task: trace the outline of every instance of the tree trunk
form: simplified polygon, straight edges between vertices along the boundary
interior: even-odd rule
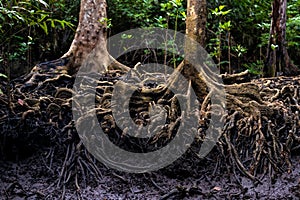
[[[81,3],[79,18],[79,23],[76,31],[75,36],[71,45],[68,52],[61,57],[70,59],[68,64],[69,68],[72,72],[76,72],[81,65],[83,61],[92,50],[98,45],[104,48],[106,47],[106,21],[107,17],[106,8],[106,0],[82,0]]]
[[[196,41],[203,47],[205,46],[206,32],[207,15],[207,11],[206,0],[188,0],[187,3],[187,7],[186,28],[186,32],[187,36]]]
[[[70,74],[75,74],[83,62],[92,51],[93,49],[97,48],[97,57],[102,60],[103,63],[112,63],[113,68],[121,69],[127,71],[129,68],[121,64],[112,58],[107,51],[107,16],[106,9],[107,5],[106,0],[81,0],[80,10],[79,17],[79,23],[76,30],[75,36],[69,49],[62,57],[56,60],[39,64],[34,70],[39,70],[45,68],[54,68],[58,70],[66,70]]]
[[[185,59],[183,63],[179,67],[179,69],[182,65],[182,71],[185,77],[188,77],[192,82],[193,88],[200,99],[207,95],[205,82],[196,69],[188,62],[191,60],[196,60],[198,56],[199,46],[197,45],[200,44],[204,49],[205,43],[206,30],[207,14],[207,9],[206,0],[188,0],[187,3],[186,31],[187,38],[193,39],[191,41],[186,39],[185,44]],[[194,41],[199,44],[193,42]]]
[[[286,17],[287,0],[274,0],[272,4],[272,17],[270,30],[270,34],[268,48],[266,63],[264,69],[264,77],[273,77],[279,75],[295,75],[299,73],[299,69],[292,63],[288,54],[286,46],[287,42],[286,41],[286,21],[287,15]]]

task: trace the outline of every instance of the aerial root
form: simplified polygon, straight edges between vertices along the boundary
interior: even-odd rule
[[[74,181],[74,184],[79,195],[81,187],[85,187],[91,178],[96,182],[101,181],[102,175],[97,165],[96,161],[92,160],[91,156],[83,146],[82,142],[79,142],[76,146],[75,143],[69,143],[67,146],[67,150],[60,174],[57,181],[57,187],[62,187],[64,191],[66,186],[73,177]],[[63,191],[62,197],[65,195]]]

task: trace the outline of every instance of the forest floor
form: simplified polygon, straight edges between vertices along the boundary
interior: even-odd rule
[[[25,159],[17,161],[0,161],[0,199],[59,199],[64,192],[65,199],[300,199],[300,156],[293,157],[292,162],[294,167],[292,173],[284,173],[277,177],[276,181],[272,181],[268,175],[260,177],[261,183],[255,184],[247,178],[239,175],[235,176],[225,171],[214,171],[214,163],[207,164],[191,169],[184,166],[190,164],[184,160],[177,161],[170,166],[155,172],[140,174],[131,174],[109,169],[103,165],[98,164],[102,175],[100,182],[94,182],[90,180],[85,185],[85,179],[78,183],[82,186],[80,190],[76,189],[74,181],[70,181],[64,190],[63,187],[57,187],[57,176],[64,158],[54,158],[51,168],[45,167],[43,152],[31,156]]]
[[[244,173],[253,161],[257,161],[259,165],[254,166],[256,172],[263,171],[267,174],[258,174],[256,182],[252,181],[244,175],[239,174],[236,164],[237,160],[232,158],[232,151],[226,151],[224,155],[217,151],[211,151],[205,159],[200,160],[192,150],[166,168],[150,173],[138,174],[126,173],[111,169],[97,162],[101,177],[98,179],[89,172],[89,166],[79,166],[88,162],[79,162],[80,154],[76,150],[69,154],[65,152],[67,143],[76,142],[77,134],[72,128],[66,129],[61,127],[68,127],[72,118],[71,105],[72,93],[70,89],[74,81],[72,77],[61,74],[52,73],[34,74],[25,78],[18,79],[14,82],[15,90],[11,93],[7,92],[6,81],[0,82],[0,89],[11,96],[4,95],[0,107],[0,123],[0,135],[11,137],[12,140],[0,141],[0,199],[18,200],[23,199],[78,199],[220,199],[300,199],[300,166],[299,143],[299,106],[300,98],[299,87],[300,81],[298,77],[291,78],[283,77],[243,84],[243,90],[235,85],[226,87],[231,91],[229,96],[248,102],[247,93],[251,100],[256,99],[251,108],[260,108],[253,110],[266,116],[256,118],[249,114],[247,118],[233,114],[228,116],[227,123],[236,122],[236,127],[231,125],[220,142],[222,149],[227,149],[228,144],[242,154],[243,159],[239,160],[242,164],[246,163]],[[104,88],[112,87],[111,80],[118,80],[112,74],[102,76],[99,97],[104,97]],[[268,160],[251,158],[258,150],[262,151],[265,148],[253,149],[261,146],[260,141],[266,141],[262,144],[270,151],[262,152],[264,156],[271,155]],[[252,135],[239,134],[239,139],[225,135],[234,131],[229,135],[234,136],[246,123]],[[275,174],[275,169],[282,169],[283,173],[271,178],[271,174]],[[261,107],[257,100],[271,102]],[[279,159],[272,165],[267,162],[272,160],[272,156]],[[289,168],[289,158],[291,158],[292,170],[289,174]],[[294,139],[294,152],[291,144],[290,138]],[[275,113],[269,112],[272,104]],[[270,145],[277,147],[274,152]],[[4,160],[5,152],[9,160]],[[250,157],[243,154],[249,151]],[[68,155],[68,160],[73,162],[64,162]],[[244,92],[247,85],[249,90]],[[63,180],[69,181],[64,185]],[[273,126],[269,122],[272,118]],[[86,152],[79,148],[81,153]],[[110,81],[106,80],[108,75]],[[69,131],[64,133],[63,129]],[[15,136],[17,142],[13,141]],[[275,137],[277,133],[279,137]]]

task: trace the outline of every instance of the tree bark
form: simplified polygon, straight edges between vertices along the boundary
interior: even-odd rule
[[[206,0],[188,0],[187,3],[186,31],[187,37],[192,40],[185,40],[185,59],[183,63],[178,68],[183,67],[182,71],[185,77],[186,77],[192,81],[192,85],[198,97],[202,98],[207,95],[205,82],[203,78],[195,68],[195,67],[191,65],[190,60],[196,60],[199,55],[198,54],[199,48],[198,43],[204,48],[205,44],[206,29],[207,15],[207,7]],[[195,40],[198,44],[194,43]]]
[[[106,9],[107,5],[106,0],[81,0],[80,10],[79,17],[79,23],[77,27],[75,35],[71,45],[68,51],[60,58],[56,60],[39,64],[34,70],[38,70],[47,68],[54,68],[59,71],[66,70],[68,74],[76,74],[80,67],[83,62],[91,52],[95,49],[96,57],[101,60],[105,67],[109,67],[126,71],[130,68],[125,66],[118,62],[110,56],[107,50],[107,14]],[[90,69],[96,71],[100,69]],[[106,64],[111,66],[105,66]]]
[[[92,50],[98,45],[103,48],[107,47],[106,46],[106,22],[107,16],[106,9],[107,5],[106,4],[106,0],[82,0],[81,2],[79,18],[79,23],[76,31],[75,36],[71,45],[68,52],[63,55],[62,58],[68,58],[69,60],[68,67],[73,73],[78,70],[81,65],[83,61]],[[107,49],[103,49],[104,53]]]
[[[287,0],[274,0],[272,4],[272,17],[270,30],[270,34],[268,48],[266,63],[264,69],[264,77],[273,77],[279,75],[295,75],[299,74],[299,69],[292,63],[288,54],[286,44],[287,44],[286,39],[286,21],[287,15],[286,17]]]
[[[186,28],[186,32],[187,36],[193,39],[199,43],[204,47],[205,45],[206,33],[207,13],[207,5],[206,0],[188,0],[187,3],[187,7]]]

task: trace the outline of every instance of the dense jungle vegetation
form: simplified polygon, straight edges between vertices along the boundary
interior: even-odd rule
[[[51,0],[47,1],[39,0],[17,0],[11,1],[5,0],[0,2],[0,72],[12,78],[29,71],[37,63],[60,57],[69,47],[76,29],[80,0]],[[256,76],[260,74],[265,61],[270,28],[271,1],[247,0],[222,0],[220,1],[208,1],[208,16],[206,44],[205,48],[213,57],[224,73],[229,62],[235,72],[247,69]],[[185,28],[185,17],[186,2],[181,0],[162,1],[154,0],[110,0],[108,4],[108,16],[107,20],[110,36],[130,28],[143,27],[159,27],[168,28],[184,32]],[[286,34],[288,51],[294,64],[299,65],[300,47],[300,0],[290,0],[287,7],[287,30]]]

